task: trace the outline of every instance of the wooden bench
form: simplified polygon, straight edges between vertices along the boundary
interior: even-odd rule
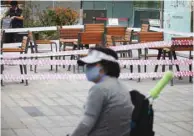
[[[63,50],[66,50],[66,44],[70,44],[74,46],[73,49],[76,48],[77,43],[78,39],[78,33],[82,31],[82,29],[80,28],[58,28],[59,36],[60,49],[60,51],[63,44]]]
[[[105,31],[106,35],[111,35],[115,37],[124,37],[126,32],[127,27],[119,26],[107,26],[106,29],[106,33]]]
[[[189,59],[193,59],[192,53],[193,49],[193,39],[194,37],[174,37],[170,40],[172,40],[172,44],[170,48],[164,48],[163,51],[163,58],[164,60],[166,56],[167,58],[167,53],[169,58],[171,61],[172,59],[177,60],[177,56],[176,51],[188,51],[189,53]],[[178,71],[180,71],[179,66],[180,65],[176,65],[177,72]],[[162,66],[162,71],[165,71],[165,65]],[[170,65],[169,68],[171,70],[173,70],[173,65]],[[189,70],[192,71],[192,65],[189,65]],[[192,76],[190,76],[189,79],[190,82],[192,82]],[[173,82],[171,82],[171,85],[173,85]],[[181,79],[181,77],[178,78]]]
[[[104,44],[104,36],[103,32],[82,32],[78,34],[78,41],[79,47],[82,47],[87,44],[95,44],[101,46],[105,45]]]
[[[53,45],[55,48],[56,53],[58,49],[57,50],[57,46],[56,42],[49,40],[44,39],[46,40],[36,40],[34,34],[35,33],[29,32],[28,31],[28,35],[30,42],[31,53],[41,53],[52,52],[53,50]],[[49,45],[50,47],[50,49],[46,50],[48,49],[44,50],[39,50],[38,47],[42,45]],[[35,74],[37,71],[37,65],[35,65],[34,70]],[[51,56],[50,59],[53,60],[53,56]],[[32,71],[32,66],[30,66],[30,70]],[[51,69],[52,71],[53,67],[51,64]],[[38,59],[36,56],[35,59]],[[57,65],[56,68],[57,70]],[[31,59],[33,59],[32,57]]]
[[[164,39],[164,37],[163,32],[139,32],[138,35],[138,39],[139,43],[154,42],[159,41],[163,41]],[[144,56],[145,61],[148,57],[157,57],[158,61],[159,60],[162,54],[162,48],[148,48],[151,49],[158,50],[158,54],[157,55],[153,54],[148,54],[148,49],[144,48],[146,49],[144,49],[145,53],[143,56],[142,53],[141,49],[138,50],[138,55],[140,60],[142,56],[143,58]],[[144,72],[146,72],[146,64],[144,67]]]
[[[3,46],[2,44],[1,53],[14,53],[12,52],[17,53],[23,54],[28,52],[29,37],[24,36],[20,47],[16,48],[18,47],[14,48],[3,48]],[[27,74],[27,65],[19,65],[21,74]],[[3,74],[4,67],[5,66],[1,65],[1,74]],[[27,86],[28,84],[28,80],[25,80],[25,82]],[[1,80],[1,84],[3,85],[3,80]],[[24,81],[24,80],[22,80],[22,84]],[[25,59],[24,57],[23,59]]]
[[[84,27],[84,32],[103,32],[104,33],[105,26],[103,25],[105,24],[85,24]]]

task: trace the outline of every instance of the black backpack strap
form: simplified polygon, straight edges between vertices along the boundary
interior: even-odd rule
[[[134,108],[132,116],[132,120],[135,121],[139,120],[143,104],[144,100],[145,100],[145,96],[137,91],[138,90],[132,90],[131,92],[130,90],[131,99],[134,106]]]

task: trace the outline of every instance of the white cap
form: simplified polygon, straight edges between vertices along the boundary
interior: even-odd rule
[[[99,62],[103,60],[112,61],[113,62],[117,62],[117,60],[113,57],[102,52],[95,50],[91,50],[86,57],[81,58],[78,60],[78,64],[81,64],[79,65],[84,64],[91,64]]]

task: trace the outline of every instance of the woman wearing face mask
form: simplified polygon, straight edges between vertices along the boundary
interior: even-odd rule
[[[116,53],[112,50],[107,48],[92,48],[86,57],[81,58],[78,62],[79,65],[86,65],[86,76],[88,80],[96,84],[89,90],[89,93],[85,107],[84,115],[81,121],[77,127],[74,131],[71,136],[129,136],[130,129],[130,125],[131,117],[133,109],[133,104],[132,104],[128,89],[118,80],[120,73],[120,68],[117,62],[118,57]]]

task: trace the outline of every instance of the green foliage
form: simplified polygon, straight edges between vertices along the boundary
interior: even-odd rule
[[[33,7],[29,4],[24,7],[23,13],[25,18],[24,22],[24,26],[27,27],[37,27],[56,26],[71,25],[76,24],[79,16],[78,17],[78,13],[70,8],[57,7],[53,8],[48,8],[44,10],[40,11],[40,5],[37,6],[37,5]],[[56,31],[45,31],[39,33],[39,39],[57,39],[58,34],[57,33]],[[35,13],[33,12],[34,8],[36,12]]]

